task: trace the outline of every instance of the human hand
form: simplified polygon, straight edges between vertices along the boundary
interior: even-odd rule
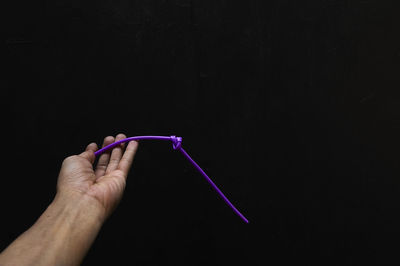
[[[116,147],[110,152],[101,155],[94,170],[93,166],[95,159],[94,153],[98,146],[94,143],[89,144],[83,153],[66,158],[63,163],[58,177],[56,197],[35,223],[8,246],[0,255],[0,265],[60,265],[66,266],[79,265],[93,242],[103,223],[117,205],[121,198],[126,184],[126,179],[138,146],[138,142],[132,140],[126,147],[122,144]],[[114,138],[109,136],[104,139],[103,147],[114,142]],[[116,136],[115,141],[126,138],[123,133]]]
[[[107,152],[101,155],[96,166],[93,166],[95,159],[94,153],[98,148],[96,143],[92,143],[88,145],[85,151],[80,154],[67,157],[63,162],[59,175],[57,185],[57,195],[66,198],[78,198],[87,201],[102,212],[102,216],[105,220],[109,216],[118,204],[122,197],[126,184],[126,179],[138,147],[138,141],[131,141],[128,145],[122,144],[114,148],[111,152]],[[104,139],[103,147],[127,137],[123,134],[118,134],[116,138],[109,136]]]

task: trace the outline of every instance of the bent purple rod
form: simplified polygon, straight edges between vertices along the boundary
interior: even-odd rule
[[[192,158],[188,154],[182,147],[182,137],[177,137],[173,135],[169,137],[165,136],[138,136],[126,138],[115,142],[107,146],[106,146],[95,152],[95,155],[98,156],[106,151],[115,147],[122,143],[129,142],[133,140],[141,140],[145,139],[156,140],[163,140],[172,141],[173,149],[175,150],[179,150],[192,164],[203,176],[212,187],[222,198],[230,207],[244,222],[249,223],[248,219],[245,218],[240,212],[227,198],[222,192],[208,176]]]

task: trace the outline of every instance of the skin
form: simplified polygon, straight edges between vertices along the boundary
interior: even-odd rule
[[[57,193],[52,202],[35,223],[35,224],[13,241],[0,255],[0,265],[16,265],[20,266],[31,265],[57,265],[61,266],[79,265],[95,239],[102,225],[120,202],[126,185],[126,179],[138,147],[138,141],[131,141],[128,145],[122,144],[109,152],[101,155],[96,166],[93,165],[95,160],[94,152],[98,149],[97,144],[93,143],[89,144],[84,152],[66,158],[63,162],[57,182]],[[109,136],[104,139],[103,147],[127,137],[123,134],[119,134],[115,137]]]

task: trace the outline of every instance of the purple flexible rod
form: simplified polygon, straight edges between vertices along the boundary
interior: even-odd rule
[[[244,222],[249,223],[249,222],[237,209],[227,198],[222,192],[215,184],[200,167],[188,154],[181,146],[182,142],[182,137],[177,137],[173,135],[169,137],[165,136],[138,136],[126,138],[115,142],[95,152],[95,155],[98,156],[106,151],[115,147],[122,143],[129,142],[133,140],[151,139],[154,140],[168,140],[172,141],[173,149],[181,151],[182,153],[194,166],[204,177],[213,188],[222,198],[232,209]]]

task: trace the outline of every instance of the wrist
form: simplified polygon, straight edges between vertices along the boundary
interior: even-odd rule
[[[67,191],[58,192],[46,211],[53,209],[56,210],[63,210],[68,217],[73,219],[84,220],[88,223],[100,225],[101,226],[104,222],[106,218],[106,212],[104,207],[94,198],[88,195],[79,192]]]
[[[56,261],[61,265],[78,265],[88,250],[95,239],[104,221],[104,212],[97,202],[88,196],[68,193],[57,193],[53,201],[46,210],[40,217],[33,227],[33,231],[38,231],[45,239],[43,246],[43,254],[47,254],[49,257],[48,261]]]

